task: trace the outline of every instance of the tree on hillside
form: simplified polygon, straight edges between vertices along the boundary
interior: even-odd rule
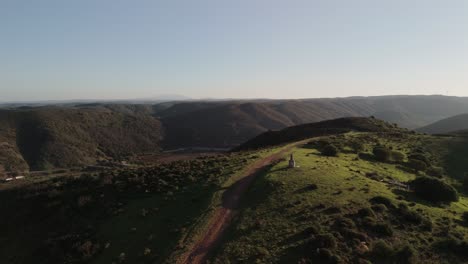
[[[375,159],[381,162],[387,162],[390,160],[391,156],[391,151],[385,147],[381,146],[377,146],[373,148],[373,153],[375,157]]]
[[[414,190],[415,194],[424,199],[433,202],[454,202],[459,200],[459,195],[455,188],[439,179],[432,177],[422,176],[424,177],[419,177],[409,183],[412,190]]]
[[[329,144],[323,148],[321,152],[323,156],[333,157],[338,155],[338,151],[339,152],[337,147],[331,144]]]

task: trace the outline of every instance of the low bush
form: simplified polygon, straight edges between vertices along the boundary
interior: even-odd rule
[[[342,217],[341,217],[336,220],[335,221],[334,225],[339,229],[346,229],[344,228],[350,229],[354,229],[356,226],[354,222],[350,219]]]
[[[450,236],[438,242],[437,242],[433,245],[436,249],[442,252],[450,254],[454,254],[458,256],[466,258],[467,256],[468,258],[468,243],[467,241],[463,241],[459,239],[452,236]]]
[[[421,162],[425,163],[426,166],[429,166],[431,163],[428,157],[421,153],[414,153],[410,155],[409,154],[408,159],[421,161]]]
[[[382,240],[379,240],[373,244],[370,254],[371,259],[376,263],[390,263],[409,264],[417,262],[417,258],[416,251],[409,245],[405,245],[397,249]]]
[[[426,171],[426,174],[430,176],[441,178],[444,174],[445,173],[443,168],[439,167],[430,166]]]
[[[377,234],[381,236],[388,237],[393,236],[393,230],[391,226],[385,223],[380,223],[372,226],[372,231],[373,231]]]
[[[382,240],[377,240],[373,245],[370,253],[373,258],[373,259],[380,260],[385,260],[390,258],[393,257],[394,253],[395,253],[393,247],[384,241]]]
[[[386,206],[387,208],[391,208],[395,206],[393,205],[392,201],[388,198],[383,196],[377,196],[370,199],[370,201],[371,203],[376,204],[382,204]]]
[[[327,145],[321,150],[321,154],[325,156],[332,157],[337,156],[339,151],[337,147],[331,144],[328,145]]]
[[[372,209],[368,208],[363,208],[358,211],[358,215],[361,217],[375,217],[375,214]]]
[[[364,144],[358,141],[352,141],[348,143],[348,146],[356,153],[358,153],[364,150],[365,148]]]
[[[342,263],[342,261],[340,257],[336,255],[333,254],[330,250],[326,249],[319,249],[316,254],[317,260],[319,263],[330,264],[335,264]]]
[[[401,163],[405,161],[406,155],[404,153],[397,151],[391,151],[391,160],[397,163]]]
[[[409,183],[410,187],[415,193],[415,194],[421,198],[431,202],[435,202],[448,203],[458,201],[459,197],[458,193],[455,188],[448,184],[436,178],[423,176],[425,177],[420,177],[410,182]]]
[[[381,146],[374,147],[373,152],[373,153],[376,160],[382,162],[386,162],[390,161],[391,155],[391,150],[388,149],[382,146]]]
[[[372,205],[372,207],[371,207],[373,211],[379,213],[387,211],[389,209],[383,204],[374,204],[376,205]]]
[[[309,245],[312,249],[313,250],[320,248],[325,248],[329,249],[334,248],[338,245],[334,236],[330,234],[320,234],[318,235],[312,235],[311,238]]]
[[[402,204],[398,209],[397,212],[401,218],[407,222],[420,225],[419,224],[423,223],[423,222],[425,218],[417,212],[415,211],[410,210],[406,205]]]
[[[417,172],[421,171],[425,171],[427,168],[427,164],[422,161],[414,159],[409,159],[407,166]]]

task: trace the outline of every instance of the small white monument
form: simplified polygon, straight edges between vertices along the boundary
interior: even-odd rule
[[[293,154],[291,154],[290,157],[289,164],[289,168],[294,168],[296,167],[296,163],[294,159]]]

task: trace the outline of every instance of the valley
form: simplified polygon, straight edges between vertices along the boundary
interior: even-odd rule
[[[429,96],[384,96],[380,97],[357,97],[326,99],[211,101],[163,102],[152,104],[114,104],[98,103],[33,106],[6,106],[0,109],[0,178],[26,174],[30,171],[62,169],[72,167],[82,167],[104,163],[120,163],[136,155],[151,154],[174,150],[185,152],[219,152],[238,147],[253,138],[267,131],[277,131],[288,127],[345,117],[373,117],[410,129],[421,128],[423,132],[432,132],[421,127],[430,125],[443,119],[468,113],[468,99],[461,97]],[[456,125],[461,122],[449,122],[442,132],[451,132],[464,128]]]

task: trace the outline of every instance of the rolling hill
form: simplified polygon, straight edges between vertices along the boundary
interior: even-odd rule
[[[459,115],[444,119],[418,129],[416,130],[418,131],[431,134],[441,134],[455,132],[464,130],[468,130],[468,114],[463,114]]]
[[[229,148],[240,144],[268,130],[279,130],[291,126],[345,117],[364,117],[373,116],[386,121],[397,124],[401,127],[413,129],[426,125],[441,119],[468,111],[468,98],[437,96],[384,96],[382,97],[360,97],[325,99],[277,100],[265,100],[214,102],[184,102],[175,104],[155,113],[161,120],[167,132],[165,144],[166,148],[175,148],[183,146],[216,147],[222,147]]]
[[[0,139],[2,146],[0,153],[0,161],[6,171],[42,170],[57,167],[69,167],[93,164],[99,159],[118,158],[137,152],[154,151],[159,150],[162,135],[160,122],[148,115],[121,112],[98,108],[79,108],[46,107],[23,110],[0,110]]]
[[[409,129],[423,126],[448,117],[468,112],[468,98],[437,96],[383,96],[381,97],[363,97],[287,100],[249,100],[167,102],[152,104],[98,103],[94,102],[78,103],[56,106],[36,106],[8,107],[0,111],[0,157],[1,171],[23,171],[29,169],[40,169],[88,164],[94,164],[98,159],[116,158],[142,152],[196,147],[231,149],[265,132],[280,130],[287,127],[345,117],[362,117],[373,116]]]
[[[401,132],[402,130],[395,126],[380,120],[374,118],[354,117],[342,118],[331,120],[308,124],[289,127],[279,131],[268,131],[246,142],[235,149],[237,151],[263,148],[287,143],[324,135],[340,134],[354,131],[355,132]]]

